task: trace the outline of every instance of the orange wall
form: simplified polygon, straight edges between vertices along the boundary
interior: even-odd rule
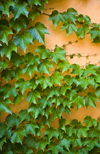
[[[94,22],[99,23],[100,19],[100,1],[98,0],[49,0],[49,3],[45,5],[44,12],[50,14],[53,10],[57,10],[60,12],[67,11],[68,8],[72,7],[77,10],[78,13],[80,14],[87,15],[91,18],[91,22],[94,23]],[[77,63],[81,65],[81,66],[84,65],[90,61],[90,63],[97,63],[100,59],[100,55],[97,53],[100,53],[100,43],[96,44],[93,44],[91,40],[90,35],[86,35],[85,38],[86,39],[80,40],[76,43],[71,44],[67,46],[66,47],[66,52],[70,54],[75,53],[75,54],[80,53],[82,54],[80,55],[91,55],[98,54],[98,56],[92,56],[88,58],[82,57],[78,58],[76,55],[73,59],[71,59],[67,57],[70,63]],[[60,31],[61,27],[61,23],[60,22],[56,29],[52,23],[52,21],[48,21],[48,16],[44,15],[40,15],[36,17],[36,20],[31,24],[33,25],[37,22],[41,22],[47,27],[50,34],[51,35],[46,35],[45,38],[47,48],[52,49],[54,49],[56,43],[59,46],[63,46],[61,45],[66,44],[70,41],[74,41],[77,40],[76,34],[74,33],[70,34],[72,35],[67,36],[65,30],[64,31]],[[87,115],[91,115],[91,117],[97,119],[100,115],[100,102],[96,102],[97,106],[97,109],[91,108],[93,107],[88,107],[87,109],[83,108],[83,107],[78,110],[78,112],[76,108],[72,109],[71,114],[72,115],[63,114],[63,117],[66,117],[68,121],[73,120],[71,119],[76,118],[81,121],[82,121],[85,116]],[[28,106],[28,104],[25,99],[19,104],[21,105],[17,104],[14,106],[11,105],[12,112],[14,112],[17,114],[21,109],[29,107]],[[34,52],[35,48],[39,45],[41,45],[41,43],[39,43],[36,41],[34,41],[34,45],[29,45],[27,51],[28,52]],[[0,118],[0,122],[4,121],[5,118],[7,114],[4,112],[3,111]],[[56,119],[51,125],[55,127],[59,126],[58,125],[58,121]],[[27,79],[30,77],[27,74],[20,77],[24,77],[22,78]],[[19,48],[19,53],[24,54],[23,50]],[[2,85],[5,84],[5,80],[3,78],[2,81]],[[15,80],[11,81],[8,81],[13,84],[15,83]],[[25,91],[24,95],[28,94],[27,93],[27,91]]]

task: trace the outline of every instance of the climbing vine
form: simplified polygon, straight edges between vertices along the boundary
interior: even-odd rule
[[[49,2],[46,0],[1,0],[0,4],[0,73],[1,81],[5,80],[5,84],[1,83],[0,90],[0,115],[3,109],[7,114],[5,121],[0,123],[0,153],[5,154],[55,154],[85,154],[89,153],[91,154],[100,153],[100,121],[93,119],[89,116],[85,117],[82,123],[75,119],[68,123],[67,119],[63,117],[62,113],[70,114],[72,108],[75,106],[79,109],[83,106],[84,108],[89,106],[96,108],[95,101],[99,101],[100,93],[100,67],[93,64],[88,64],[84,67],[81,67],[77,64],[70,64],[67,59],[69,55],[71,59],[74,56],[82,57],[81,53],[72,55],[66,54],[65,46],[76,42],[80,39],[84,39],[85,35],[90,35],[93,43],[100,43],[100,25],[95,23],[91,23],[91,19],[86,15],[79,14],[74,8],[70,8],[65,12],[58,12],[57,10],[53,10],[51,14],[46,14],[44,11],[44,4]],[[44,24],[37,21],[33,27],[32,22],[39,14],[47,15],[49,20],[51,20],[56,28],[60,21],[62,22],[61,30],[66,30],[67,37],[74,31],[78,38],[75,42],[69,42],[61,47],[56,44],[54,50],[48,49],[45,44],[45,35],[49,34],[48,30]],[[24,98],[29,105],[27,109],[24,108],[17,114],[11,111],[11,107],[21,102]],[[26,53],[29,44],[33,44],[35,39],[43,45],[38,46],[35,51]],[[54,119],[58,118],[59,124],[58,128],[51,127],[51,123]],[[23,54],[20,55],[19,48],[23,49]],[[26,81],[25,75],[30,75]],[[40,131],[44,128],[44,134]],[[86,92],[88,88],[90,91]],[[92,52],[90,56],[93,56]]]

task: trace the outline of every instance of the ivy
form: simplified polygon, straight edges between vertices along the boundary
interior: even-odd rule
[[[0,123],[0,153],[5,154],[21,153],[24,154],[63,154],[74,154],[78,153],[81,154],[94,153],[92,154],[100,153],[100,121],[92,118],[88,115],[83,120],[83,122],[79,122],[77,119],[73,119],[70,123],[63,117],[63,113],[70,114],[73,108],[76,106],[77,110],[82,107],[88,108],[90,106],[96,109],[96,101],[99,101],[100,93],[100,67],[93,64],[87,64],[84,68],[77,64],[70,64],[66,58],[68,55],[71,59],[75,56],[82,57],[81,53],[69,55],[66,52],[65,47],[70,44],[79,42],[78,40],[85,37],[85,35],[90,35],[93,43],[100,43],[100,24],[92,23],[89,16],[80,14],[73,8],[68,8],[68,10],[63,12],[58,12],[58,10],[53,10],[51,14],[44,13],[44,4],[49,2],[47,0],[0,0],[0,60],[1,58],[0,67],[0,77],[3,82],[0,86],[0,117],[3,110],[7,115],[4,121]],[[73,32],[80,38],[73,42],[69,41],[69,43],[62,46],[56,45],[52,50],[47,48],[45,39],[45,35],[49,35],[49,32],[46,26],[42,23],[35,20],[39,14],[48,16],[48,24],[51,20],[56,28],[60,22],[62,23],[61,30],[66,31],[67,36],[72,34]],[[27,103],[27,108],[25,104],[20,111],[11,112],[13,107],[15,111],[17,106],[21,104],[22,100]],[[58,124],[57,128],[52,127],[52,121],[58,119]],[[31,51],[27,50],[29,45],[36,48]],[[35,41],[38,41],[40,45],[36,47]],[[19,48],[22,49],[20,54]],[[89,57],[88,55],[84,57]]]

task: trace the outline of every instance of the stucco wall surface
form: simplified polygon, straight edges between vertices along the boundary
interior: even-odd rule
[[[91,22],[94,23],[99,23],[100,21],[100,0],[49,0],[49,4],[45,4],[44,13],[51,14],[53,10],[57,10],[60,12],[68,11],[66,10],[71,7],[72,7],[77,10],[78,13],[80,14],[87,15],[91,18]],[[81,56],[99,54],[96,56],[90,56],[89,58],[83,57],[78,58],[77,56],[71,59],[68,57],[66,57],[71,64],[74,63],[80,64],[82,66],[89,62],[95,64],[100,61],[100,43],[96,44],[92,43],[92,41],[90,37],[90,35],[86,35],[85,38],[86,39],[80,40],[76,43],[73,43],[69,45],[67,45],[65,49],[68,54],[76,54],[81,53]],[[35,25],[36,22],[42,22],[47,28],[50,34],[45,36],[46,46],[46,47],[50,49],[54,49],[55,45],[62,46],[63,44],[67,44],[70,41],[75,41],[78,39],[75,33],[73,32],[71,35],[67,36],[65,30],[61,31],[60,32],[61,26],[62,25],[60,22],[56,29],[55,28],[52,22],[53,21],[48,21],[49,17],[48,16],[43,14],[44,15],[41,15],[37,16],[34,22],[32,22],[32,25]],[[91,108],[93,107],[88,107],[87,109],[82,107],[77,111],[77,109],[76,108],[72,109],[71,114],[72,115],[63,114],[63,117],[66,117],[68,121],[72,121],[71,120],[76,118],[77,119],[81,122],[86,115],[91,115],[91,117],[97,119],[100,115],[100,102],[96,102],[97,106],[97,109]],[[14,112],[17,114],[21,109],[28,108],[28,104],[24,98],[21,103],[14,106],[11,106],[12,112]],[[35,40],[33,45],[29,45],[26,52],[34,52],[37,46],[42,44],[36,41]],[[0,122],[4,120],[7,114],[4,113],[6,112],[2,112],[0,119]],[[53,122],[52,122],[51,126],[53,126],[56,128],[58,125],[58,121],[57,119]],[[27,80],[30,77],[27,75],[23,76],[22,77]],[[19,52],[20,54],[24,54],[23,50],[19,48]],[[5,81],[3,78],[2,82],[2,86],[5,82]],[[10,81],[10,83],[14,84],[15,81]],[[27,93],[27,91],[25,91],[24,95],[28,94]]]

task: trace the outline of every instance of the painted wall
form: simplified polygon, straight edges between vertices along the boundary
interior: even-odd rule
[[[68,8],[72,7],[77,10],[78,13],[80,14],[87,15],[91,18],[91,22],[94,23],[94,22],[99,23],[100,19],[100,1],[98,0],[49,0],[49,3],[45,5],[44,12],[50,15],[53,10],[58,10],[59,12],[63,12],[67,10]],[[68,54],[73,54],[81,53],[81,56],[98,54],[98,56],[90,56],[88,59],[84,57],[80,57],[79,59],[76,55],[73,59],[66,57],[71,64],[73,63],[77,63],[81,65],[81,66],[84,65],[89,62],[94,64],[98,62],[100,59],[100,43],[96,44],[93,44],[91,40],[90,35],[86,35],[85,39],[81,40],[80,40],[76,43],[71,44],[67,46],[66,47],[65,49]],[[60,31],[61,27],[61,23],[60,22],[56,29],[52,23],[52,21],[48,21],[48,19],[49,17],[45,15],[39,15],[34,22],[32,22],[33,27],[35,23],[40,21],[41,22],[47,27],[50,34],[51,35],[46,35],[45,38],[47,48],[52,49],[54,49],[55,45],[62,46],[63,44],[67,44],[70,41],[76,41],[77,39],[76,34],[73,32],[71,35],[67,36],[65,30],[64,31]],[[76,108],[72,109],[71,114],[72,115],[63,114],[63,117],[66,117],[68,121],[70,121],[74,118],[79,119],[77,120],[82,121],[86,115],[91,115],[91,117],[97,119],[99,116],[100,118],[100,102],[96,102],[97,106],[97,109],[91,108],[93,107],[88,107],[87,109],[82,107],[77,111],[77,109]],[[25,108],[28,108],[28,104],[24,98],[21,103],[14,106],[11,105],[12,112],[15,112],[16,114],[21,110]],[[34,40],[34,45],[29,45],[27,51],[28,52],[34,52],[37,46],[42,44],[35,41]],[[2,113],[0,118],[0,122],[4,121],[5,117],[6,117],[7,113],[3,112]],[[58,127],[58,120],[56,119],[55,121],[51,123],[51,126]],[[22,77],[27,80],[28,80],[29,76],[27,73],[24,77],[24,75],[20,76]],[[20,54],[24,54],[23,50],[19,48],[19,50],[18,50]],[[3,86],[5,84],[5,80],[4,79],[1,82]],[[13,84],[12,85],[14,84],[16,80],[12,80],[14,81],[8,81]],[[28,94],[27,93],[27,91],[25,91],[24,95]]]

